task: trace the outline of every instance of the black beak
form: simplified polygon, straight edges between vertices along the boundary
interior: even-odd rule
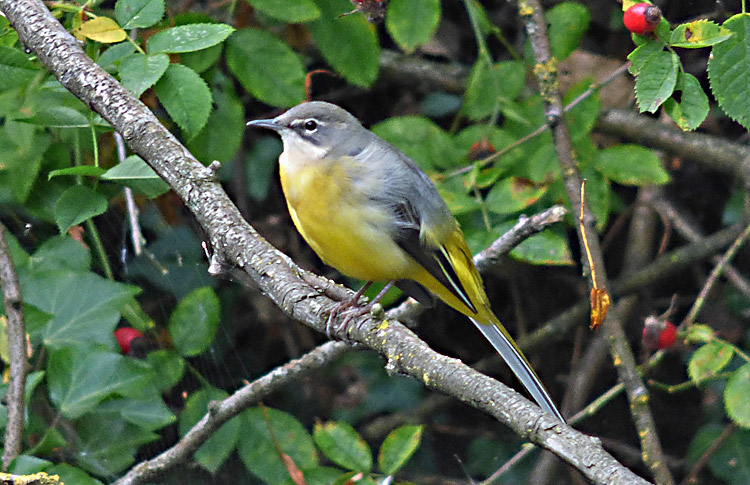
[[[280,131],[282,127],[275,122],[275,119],[262,119],[250,121],[246,123],[247,126],[251,126],[265,128],[270,129],[276,131]]]

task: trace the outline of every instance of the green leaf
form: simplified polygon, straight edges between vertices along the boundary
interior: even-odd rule
[[[658,54],[664,51],[665,43],[658,40],[652,40],[639,46],[628,55],[628,60],[630,60],[632,65],[629,69],[629,72],[634,75],[638,74],[646,60],[653,55]]]
[[[130,42],[123,42],[121,43],[112,45],[102,52],[97,61],[100,66],[108,72],[112,73],[118,71],[122,61],[136,51],[135,46]]]
[[[88,272],[91,264],[91,255],[89,250],[80,242],[75,240],[70,237],[61,235],[52,237],[43,242],[29,259],[27,267],[29,271],[46,272],[61,270],[66,270],[84,272]]]
[[[728,39],[714,46],[708,64],[708,71],[711,89],[723,111],[731,118],[747,129],[750,129],[750,37],[747,33],[750,29],[750,14],[737,14],[726,21],[722,26],[735,34]]]
[[[159,435],[122,420],[115,412],[94,412],[84,416],[75,422],[74,427],[77,433],[76,440],[76,459],[77,465],[92,473],[102,476],[118,476],[124,470],[133,464],[139,448],[158,439]]]
[[[642,146],[629,144],[623,144],[608,148],[599,152],[595,159],[595,167],[607,178],[623,185],[642,186],[652,183],[659,184],[666,184],[670,179],[669,174],[664,170],[658,157],[650,150]]]
[[[183,357],[173,350],[163,349],[147,353],[146,359],[155,373],[156,374],[155,383],[161,392],[166,392],[178,384],[183,377],[186,363]]]
[[[140,97],[145,91],[156,83],[166,71],[170,63],[169,58],[166,54],[145,55],[140,53],[136,53],[124,59],[120,67],[120,75],[123,85],[137,97]]]
[[[640,112],[649,112],[654,113],[663,102],[671,96],[675,88],[680,64],[678,56],[673,52],[662,51],[647,57],[638,73],[635,90]]]
[[[387,6],[386,25],[388,32],[397,44],[407,53],[411,53],[418,47],[427,43],[436,32],[441,16],[440,0],[391,0]]]
[[[180,301],[171,316],[168,328],[171,339],[175,347],[181,355],[188,357],[197,355],[205,351],[211,344],[218,328],[220,313],[220,304],[217,296],[210,287],[204,287],[193,291]]]
[[[750,364],[745,364],[733,372],[727,383],[724,393],[724,401],[727,414],[736,424],[744,428],[750,428],[750,399],[747,398],[750,396]]]
[[[423,426],[409,425],[402,426],[390,432],[386,437],[379,451],[378,458],[379,467],[381,472],[387,475],[392,475],[402,468],[417,449],[421,441]]]
[[[13,195],[18,202],[24,203],[28,197],[33,185],[36,180],[40,170],[43,156],[50,144],[50,137],[33,125],[6,120],[0,131],[0,158],[7,174],[9,184]]]
[[[140,363],[121,355],[97,349],[91,346],[78,345],[59,349],[51,352],[47,372],[47,378],[50,398],[64,416],[71,419],[77,418],[94,409],[102,400],[113,395],[131,394],[136,386],[142,386],[153,378],[153,374]]]
[[[224,41],[235,29],[229,25],[223,24],[197,23],[173,27],[155,34],[149,38],[147,45],[149,54],[166,53],[179,53],[196,51],[207,48],[220,43]]]
[[[494,185],[486,197],[485,202],[488,210],[498,214],[511,214],[522,210],[534,203],[546,192],[547,188],[546,186],[537,187],[525,180],[514,177],[509,177],[500,181]]]
[[[281,452],[289,456],[300,469],[306,469],[318,465],[318,461],[312,437],[307,432],[300,422],[290,415],[281,411],[266,407],[262,409],[257,407],[246,410],[242,415],[244,421],[237,447],[239,455],[248,470],[267,483],[282,483],[289,478],[289,474],[277,451],[277,445]],[[273,432],[273,440],[270,433],[269,427]]]
[[[345,422],[338,422],[330,421],[326,423],[316,423],[314,427],[313,436],[316,444],[320,449],[332,462],[349,470],[364,472],[369,472],[372,467],[372,454],[368,445],[352,426]]]
[[[243,105],[235,93],[231,80],[227,77],[222,76],[212,91],[214,102],[214,110],[209,117],[208,121],[199,134],[187,143],[189,150],[200,160],[207,164],[214,160],[224,163],[231,161],[235,156],[240,147],[245,131],[245,118]]]
[[[72,344],[83,342],[107,345],[114,349],[116,344],[113,338],[113,331],[121,315],[119,309],[140,290],[134,287],[110,281],[90,272],[53,271],[21,276],[20,280],[25,302],[54,317],[37,333],[31,332],[32,341],[36,343],[41,339],[44,344],[53,349]]]
[[[143,28],[147,28],[152,26],[158,22],[163,17],[165,10],[164,0],[118,0],[115,6],[115,14],[118,22],[122,25],[124,29]]]
[[[190,69],[180,64],[170,64],[166,71],[154,87],[157,97],[171,117],[183,131],[188,139],[196,135],[204,126],[211,110],[212,99],[210,91],[204,80],[196,73]]]
[[[453,190],[452,189],[441,184],[437,186],[440,195],[448,206],[452,214],[457,216],[475,211],[481,207],[481,202],[474,196],[469,195],[462,191]]]
[[[374,28],[362,15],[351,15],[344,17],[338,17],[347,11],[352,6],[340,0],[317,0],[317,4],[321,11],[320,18],[308,24],[314,40],[327,62],[349,82],[362,87],[369,87],[377,78],[380,62],[380,48]]]
[[[750,483],[750,431],[743,429],[739,429],[730,435],[719,448],[711,456],[709,467],[714,476],[728,484],[739,485]],[[747,394],[744,399],[747,401]]]
[[[588,27],[590,20],[590,16],[587,8],[579,3],[571,2],[563,2],[556,5],[545,13],[550,26],[548,31],[550,44],[552,55],[559,60],[567,58],[579,45]]]
[[[233,451],[237,443],[242,424],[242,418],[238,416],[226,422],[204,442],[194,455],[197,462],[205,469],[214,474]],[[194,425],[208,413],[208,406],[211,401],[220,401],[227,397],[227,393],[221,390],[213,388],[208,389],[204,388],[192,394],[187,401],[184,409],[179,418],[179,427],[180,435],[184,436]]]
[[[277,163],[278,157],[282,150],[282,145],[280,140],[275,136],[263,136],[255,141],[247,154],[245,168],[245,180],[248,193],[255,201],[261,201],[265,199],[269,191]]]
[[[174,422],[177,419],[157,393],[147,398],[131,398],[111,399],[103,403],[99,406],[102,411],[110,411],[119,413],[124,420],[146,430],[155,431],[164,427]]]
[[[306,79],[303,65],[291,48],[267,32],[255,29],[241,29],[231,36],[228,41],[226,56],[229,68],[242,84],[254,97],[267,104],[282,107],[294,106],[305,99],[304,85]]]
[[[220,58],[224,47],[220,44],[198,51],[182,53],[180,56],[180,63],[199,73],[203,73],[216,64]]]
[[[432,121],[426,118],[418,116],[405,116],[401,117],[393,117],[376,125],[371,129],[378,135],[395,145],[418,164],[425,171],[450,168],[458,165],[460,161],[460,153],[449,135]]]
[[[98,178],[107,171],[100,167],[89,165],[82,165],[78,166],[63,169],[51,170],[48,175],[48,180],[60,176],[90,176]]]
[[[479,120],[487,118],[497,113],[505,101],[507,103],[519,96],[525,85],[525,69],[523,63],[515,61],[503,61],[490,66],[480,58],[475,64],[469,76],[464,97],[463,113],[473,120]]]
[[[320,16],[320,11],[316,5],[310,0],[286,0],[282,3],[277,0],[248,0],[251,5],[257,10],[278,20],[288,23],[298,23],[313,20]]]
[[[688,367],[688,373],[693,381],[699,382],[713,376],[724,368],[732,359],[734,352],[731,346],[719,341],[714,340],[698,348],[692,355]]]
[[[68,229],[106,211],[108,204],[107,198],[85,185],[74,185],[67,189],[58,200],[54,209],[56,222],[61,234],[66,233]]]
[[[536,265],[551,266],[569,266],[574,264],[572,256],[567,240],[557,233],[548,230],[531,237],[525,240],[510,252],[510,256],[517,260]]]
[[[573,139],[578,139],[584,137],[588,138],[596,123],[601,112],[601,101],[599,95],[595,92],[578,103],[565,114],[566,119]],[[582,81],[573,86],[565,95],[563,99],[563,104],[567,105],[584,93],[589,89],[592,84],[593,80],[589,78]]]
[[[731,36],[732,32],[725,28],[720,26],[713,22],[708,20],[698,20],[677,26],[671,33],[669,44],[673,47],[692,48],[699,48],[711,46],[722,42]]]
[[[665,112],[670,116],[681,129],[686,131],[697,129],[705,119],[709,111],[709,104],[708,99],[701,86],[699,81],[692,75],[684,72],[680,72],[675,90],[682,93],[680,103],[671,96],[664,104]]]
[[[689,327],[686,336],[686,340],[691,343],[706,343],[710,342],[714,340],[714,330],[710,326],[703,324],[694,324]]]
[[[92,125],[88,117],[82,113],[72,108],[64,106],[49,106],[35,111],[31,117],[18,120],[23,122],[41,126],[59,128],[85,128]]]
[[[49,475],[58,475],[61,483],[64,483],[80,485],[102,485],[102,482],[92,477],[84,471],[66,463],[59,463],[45,470]]]
[[[29,60],[29,56],[17,49],[10,47],[0,46],[0,78],[2,81],[0,92],[19,87],[27,86],[30,81],[36,76],[39,71],[38,67],[31,61]]]
[[[18,455],[12,462],[8,472],[20,475],[34,473],[48,469],[52,464],[52,462],[32,456],[24,455]]]
[[[102,180],[106,180],[118,183],[129,187],[138,192],[142,193],[151,199],[167,192],[171,188],[153,170],[141,158],[136,155],[130,155],[123,162],[116,165],[107,171],[101,176]]]

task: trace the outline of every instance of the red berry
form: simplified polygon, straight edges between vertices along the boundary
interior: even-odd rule
[[[142,338],[144,335],[138,330],[134,328],[130,327],[123,327],[115,330],[114,334],[117,341],[121,349],[122,354],[126,355],[130,352],[131,346],[132,341],[137,338]]]
[[[642,334],[642,343],[644,347],[654,350],[662,350],[671,347],[675,342],[677,334],[677,329],[671,322],[653,317],[646,318]]]
[[[653,31],[659,23],[661,19],[661,12],[658,7],[647,3],[638,3],[627,9],[623,16],[623,21],[626,28],[633,33],[642,35]]]

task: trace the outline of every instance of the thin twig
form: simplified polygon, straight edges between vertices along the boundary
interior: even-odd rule
[[[140,228],[139,217],[139,211],[136,205],[132,189],[129,187],[125,187],[124,192],[131,232],[131,240],[135,256],[140,256],[143,250],[145,239]],[[115,132],[114,135],[116,144],[119,163],[123,163],[126,157],[126,148],[125,143],[122,137],[119,133]]]

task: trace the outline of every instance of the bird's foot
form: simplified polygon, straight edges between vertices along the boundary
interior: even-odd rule
[[[393,283],[387,283],[374,299],[365,305],[359,307],[359,300],[363,293],[368,289],[372,282],[368,282],[350,299],[339,303],[333,308],[329,314],[326,325],[326,334],[330,340],[340,335],[345,341],[349,324],[354,320],[364,315],[371,314],[375,314],[376,309],[381,308],[379,302],[391,287]],[[336,322],[339,316],[343,316],[342,322]]]

